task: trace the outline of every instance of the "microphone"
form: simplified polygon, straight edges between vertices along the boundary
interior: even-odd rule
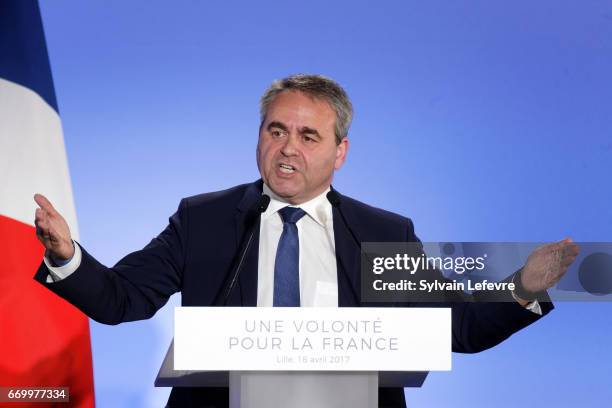
[[[246,242],[242,241],[244,245],[243,250],[239,253],[239,257],[235,258],[232,264],[237,265],[231,275],[231,279],[223,298],[222,306],[226,306],[230,295],[236,284],[243,267],[245,259],[252,242],[255,231],[258,230],[261,214],[266,211],[270,202],[270,197],[263,193],[254,207],[249,211],[256,213],[252,215],[253,219],[250,220],[252,223],[249,230],[247,231],[248,235]],[[222,287],[225,287],[225,283]]]
[[[361,252],[361,243],[357,237],[347,221],[341,208],[341,199],[339,194],[335,190],[331,189],[326,196],[332,207],[336,208],[341,217],[341,219],[344,225],[349,232],[355,243]],[[343,271],[351,289],[351,291],[355,299],[356,304],[360,304],[360,298],[357,293],[356,289],[353,286],[352,282],[344,268],[342,268]]]
[[[258,201],[257,204],[256,208],[258,213],[257,212],[257,216],[266,211],[267,207],[268,207],[271,200],[271,199],[268,195],[264,194],[262,194],[262,195]]]
[[[339,207],[341,203],[341,200],[339,195],[335,190],[331,189],[327,194],[326,196],[331,205],[336,208],[340,208]]]

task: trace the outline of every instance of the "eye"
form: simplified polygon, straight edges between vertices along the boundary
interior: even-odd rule
[[[282,130],[275,129],[273,130],[271,130],[270,135],[271,133],[272,137],[277,138],[282,136],[284,132],[280,131]]]
[[[309,136],[305,135],[304,134],[303,139],[304,141],[308,143],[316,141],[314,139]]]

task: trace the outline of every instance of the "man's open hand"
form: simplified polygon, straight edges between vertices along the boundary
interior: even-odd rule
[[[521,284],[526,291],[534,293],[543,291],[555,285],[564,275],[568,268],[578,255],[579,251],[578,245],[572,242],[571,238],[567,238],[561,241],[541,246],[534,250],[529,256],[521,273]]]
[[[35,217],[36,233],[39,240],[46,248],[47,254],[58,260],[70,260],[74,254],[74,248],[69,227],[62,215],[57,211],[46,197],[40,194],[35,194],[34,199],[40,208],[36,208]]]

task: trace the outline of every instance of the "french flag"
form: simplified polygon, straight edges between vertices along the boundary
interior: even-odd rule
[[[69,387],[70,407],[94,407],[92,362],[88,318],[67,302],[61,299],[35,281],[33,277],[43,257],[44,249],[36,237],[34,223],[35,204],[33,194],[42,193],[50,199],[68,222],[73,236],[78,239],[77,223],[60,118],[54,90],[39,8],[37,0],[2,0],[0,7],[0,387],[23,387],[58,386]],[[57,405],[37,403],[37,407]]]

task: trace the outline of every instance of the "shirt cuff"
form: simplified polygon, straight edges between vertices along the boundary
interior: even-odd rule
[[[75,251],[73,257],[65,264],[61,266],[55,266],[52,261],[48,256],[44,255],[44,262],[50,272],[46,279],[46,283],[51,283],[59,281],[66,278],[70,275],[77,270],[80,265],[82,257],[82,252],[79,245],[74,240],[73,242]]]
[[[541,316],[542,312],[541,307],[538,301],[539,300],[533,300],[523,307],[530,311],[536,314]],[[512,293],[512,297],[518,302],[519,300],[515,294],[513,290]]]

